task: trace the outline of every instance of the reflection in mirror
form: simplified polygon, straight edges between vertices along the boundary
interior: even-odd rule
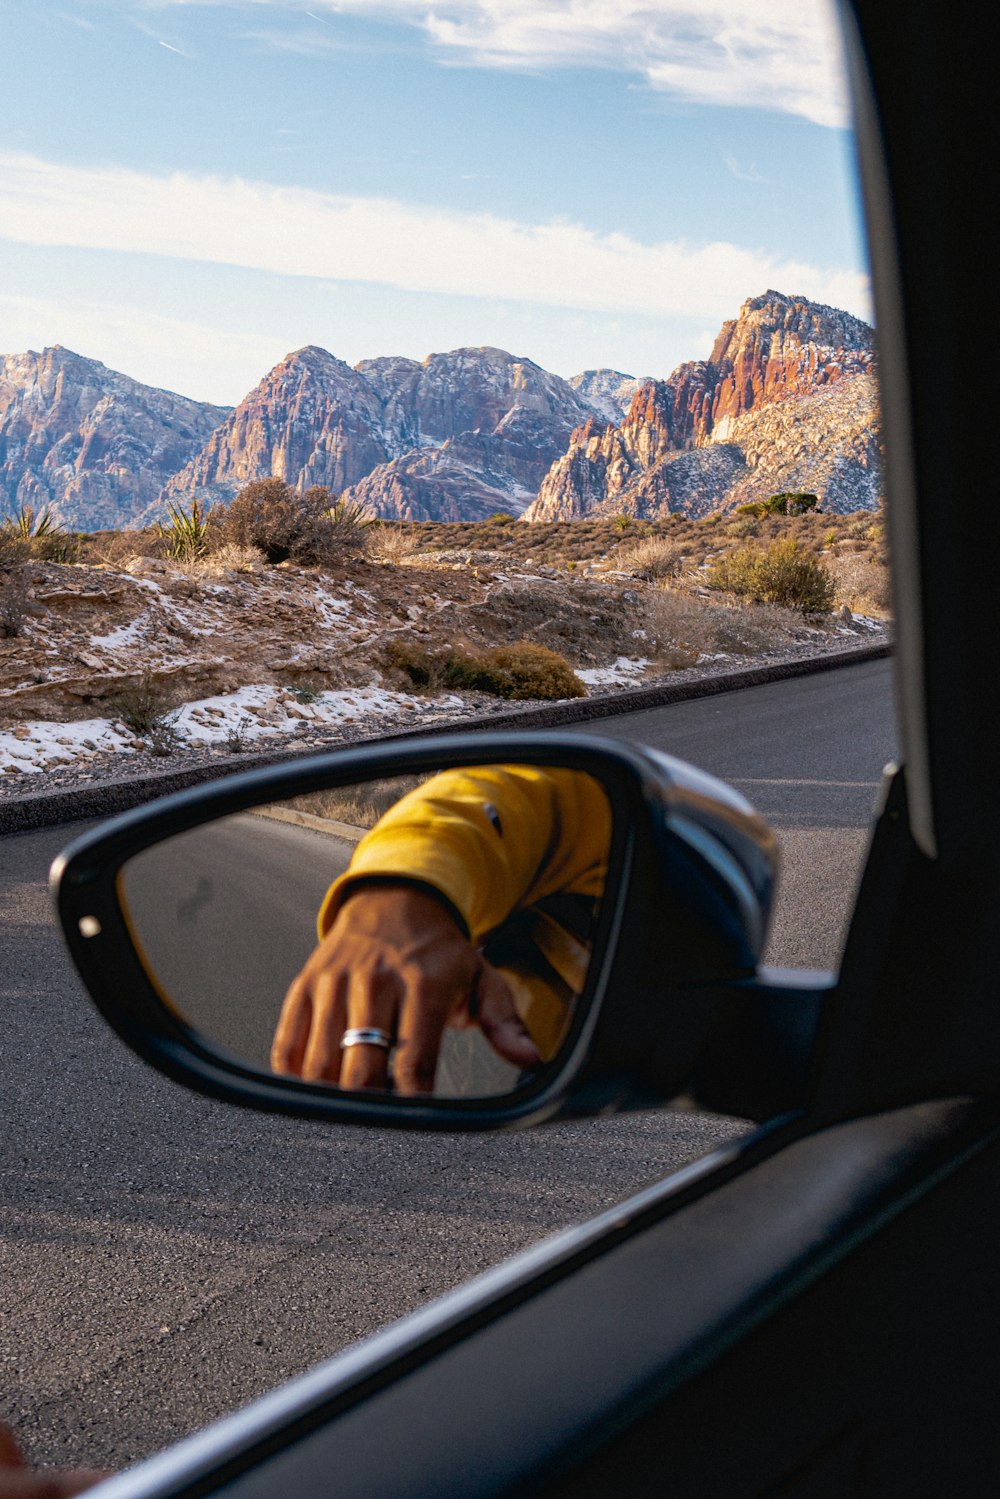
[[[611,810],[602,784],[582,771],[551,767],[501,764],[450,768],[422,778],[396,777],[335,788],[253,808],[168,839],[128,861],[120,876],[120,895],[136,946],[161,997],[211,1047],[249,1066],[329,1086],[453,1097],[494,1096],[511,1092],[556,1056],[588,973],[598,907],[606,882],[611,832]]]

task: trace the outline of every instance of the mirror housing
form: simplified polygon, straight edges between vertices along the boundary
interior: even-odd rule
[[[459,734],[332,753],[223,779],[124,814],[73,842],[53,864],[52,883],[59,918],[75,964],[100,1011],[123,1040],[150,1064],[199,1092],[259,1109],[342,1122],[452,1130],[509,1127],[565,1115],[647,1105],[676,1097],[691,1083],[733,992],[755,979],[763,950],[776,880],[776,840],[768,827],[736,792],[689,766],[653,750],[572,733]],[[555,1058],[508,1094],[469,1099],[352,1091],[248,1067],[191,1027],[161,992],[144,961],[124,902],[122,871],[130,859],[179,834],[268,803],[384,777],[430,775],[444,768],[491,765],[570,768],[598,780],[608,797],[612,826],[605,894],[600,904],[587,981]]]

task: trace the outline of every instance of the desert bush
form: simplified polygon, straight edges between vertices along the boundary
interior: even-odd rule
[[[476,691],[511,700],[537,699],[552,700],[585,696],[586,689],[566,659],[558,653],[536,643],[523,640],[510,645],[498,646],[481,653],[454,649],[446,653],[436,654],[410,642],[392,641],[387,651],[387,664],[407,675],[415,687]]]
[[[287,560],[308,565],[332,561],[346,549],[360,549],[365,546],[371,518],[363,508],[340,499],[323,486],[314,486],[303,493],[294,490],[280,478],[249,482],[236,496],[223,515],[221,541],[258,549],[269,563],[276,564]]]
[[[721,558],[706,572],[704,580],[707,587],[726,592],[760,603],[775,603],[806,613],[828,612],[833,606],[835,593],[834,580],[826,566],[816,557],[804,551],[793,537],[779,537],[766,547],[748,546],[739,548]]]
[[[323,819],[344,823],[357,828],[372,828],[380,818],[406,794],[424,783],[426,776],[395,776],[329,790],[305,794],[274,805],[291,810],[304,812]]]
[[[389,565],[398,565],[419,551],[419,542],[411,526],[403,524],[395,525],[384,524],[372,528],[368,543],[369,553],[374,560]]]
[[[12,569],[20,566],[30,555],[30,545],[23,538],[17,530],[4,524],[0,524],[0,570]]]
[[[799,516],[816,509],[818,502],[818,496],[810,492],[791,491],[778,493],[761,501],[753,502],[737,507],[736,515],[760,518],[770,515]]]
[[[29,505],[23,505],[6,515],[0,524],[0,565],[5,554],[19,553],[22,560],[28,556],[36,560],[68,563],[77,560],[79,553],[79,539],[71,533],[66,533],[47,509],[37,512]]]
[[[21,634],[28,603],[28,578],[26,570],[20,563],[0,570],[0,637],[15,638]]]
[[[650,581],[677,576],[681,573],[688,550],[682,542],[653,536],[642,538],[620,547],[615,554],[615,564],[621,570]]]
[[[170,698],[148,670],[143,672],[137,681],[125,687],[108,701],[114,715],[127,729],[138,737],[150,740],[152,747],[163,754],[182,743],[173,720]]]
[[[490,515],[487,519],[488,523],[505,526],[515,522],[516,517],[509,512],[501,510]]]
[[[162,551],[162,543],[154,527],[139,531],[105,531],[85,534],[82,539],[82,561],[122,570],[138,558],[144,556],[159,556]]]
[[[726,535],[738,539],[744,539],[748,536],[755,535],[758,529],[758,525],[756,516],[743,513],[737,513],[732,520],[726,523],[725,530]]]
[[[251,732],[253,725],[250,715],[242,714],[235,724],[230,724],[225,734],[224,745],[227,752],[233,755],[244,754],[252,748],[252,739]]]
[[[848,538],[860,540],[871,540],[875,539],[871,534],[874,528],[879,528],[880,534],[885,531],[881,508],[874,510],[864,510],[851,513],[844,518],[844,535]]]
[[[849,552],[831,559],[828,564],[835,586],[835,603],[845,605],[855,613],[874,616],[887,615],[891,610],[891,590],[889,569],[881,560],[866,553]]]
[[[263,555],[257,548],[245,546],[229,541],[223,541],[218,547],[213,549],[208,558],[203,560],[206,570],[214,572],[221,571],[233,571],[241,573],[251,573],[263,563]]]
[[[668,669],[691,664],[703,655],[754,655],[792,641],[800,636],[802,621],[798,612],[772,604],[742,603],[735,608],[675,588],[663,588],[649,591],[649,623],[660,643],[659,654]]]

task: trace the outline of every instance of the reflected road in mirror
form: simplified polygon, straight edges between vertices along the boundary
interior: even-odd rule
[[[589,968],[593,926],[607,871],[611,811],[603,787],[580,772],[509,765],[457,768],[417,781],[406,777],[321,792],[241,813],[167,840],[129,861],[120,878],[123,905],[144,964],[161,997],[208,1045],[259,1071],[274,1069],[311,1082],[465,1097],[507,1094],[557,1053]]]

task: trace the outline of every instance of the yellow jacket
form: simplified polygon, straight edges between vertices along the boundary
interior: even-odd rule
[[[492,765],[443,771],[401,798],[358,843],[348,869],[328,890],[317,919],[320,937],[325,936],[351,884],[374,877],[412,880],[429,886],[442,895],[464,922],[471,941],[496,962],[512,990],[519,1013],[544,1057],[554,1053],[565,1025],[570,1000],[582,989],[589,957],[589,924],[564,920],[565,897],[578,897],[577,908],[592,913],[606,883],[611,827],[610,806],[601,784],[583,772],[534,766]]]

